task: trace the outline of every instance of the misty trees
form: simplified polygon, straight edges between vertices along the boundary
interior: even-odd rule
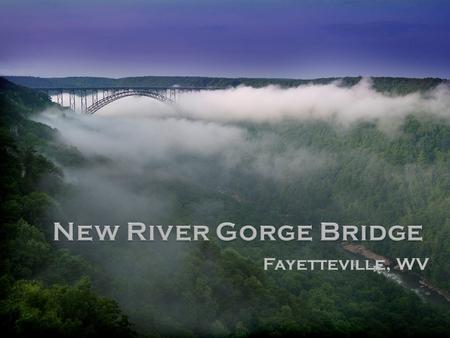
[[[17,87],[0,78],[0,152],[2,159],[0,163],[0,206],[1,214],[0,241],[0,323],[3,335],[24,337],[42,335],[49,337],[92,337],[107,336],[128,337],[134,335],[126,317],[122,315],[116,302],[95,295],[88,280],[81,277],[92,271],[89,264],[82,260],[52,246],[45,235],[49,208],[58,206],[55,200],[56,195],[63,192],[62,173],[52,162],[36,152],[34,148],[48,133],[49,128],[26,119],[27,114],[50,105],[48,99],[41,94],[27,89]],[[39,141],[34,143],[29,139]]]

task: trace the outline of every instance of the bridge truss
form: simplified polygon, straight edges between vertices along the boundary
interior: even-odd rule
[[[52,100],[64,107],[67,99],[69,109],[80,111],[87,114],[94,114],[100,109],[113,102],[125,97],[134,96],[140,96],[149,97],[168,104],[175,104],[178,96],[181,93],[194,91],[224,89],[213,87],[126,87],[118,88],[38,88],[38,90],[45,91]]]

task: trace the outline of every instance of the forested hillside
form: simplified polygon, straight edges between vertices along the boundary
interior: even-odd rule
[[[57,245],[51,240],[53,221],[58,220],[102,224],[140,220],[154,224],[208,224],[213,226],[221,221],[233,221],[239,224],[317,224],[322,221],[334,221],[344,224],[424,224],[424,243],[386,241],[369,244],[373,250],[385,256],[430,257],[432,264],[423,274],[437,287],[450,292],[450,176],[450,125],[448,119],[421,113],[411,114],[399,123],[398,128],[385,131],[375,122],[359,121],[343,127],[332,120],[307,120],[285,119],[268,122],[237,121],[217,124],[174,116],[139,119],[89,116],[90,120],[52,104],[44,94],[0,80],[1,140],[1,276],[0,322],[9,336],[133,336],[135,331],[149,337],[178,337],[327,336],[331,337],[446,336],[450,334],[450,308],[446,305],[434,305],[380,274],[356,271],[263,271],[262,257],[299,258],[326,258],[347,257],[339,243],[224,242],[172,243],[130,243],[124,240],[113,243],[66,243]],[[374,86],[395,93],[404,93],[436,86],[442,80],[377,79]],[[229,136],[225,131],[240,140],[220,148],[213,148],[212,141]],[[221,85],[223,78],[208,82],[188,81],[179,85]],[[180,133],[180,141],[164,146],[165,134],[175,138]],[[197,134],[204,136],[198,144],[186,137]],[[158,85],[175,81],[169,78],[151,82]],[[57,124],[60,130],[47,126],[45,122]],[[135,136],[153,134],[151,140]],[[186,132],[190,122],[195,133]],[[85,84],[77,80],[66,84]]]
[[[28,119],[29,115],[53,106],[46,96],[28,89],[14,85],[4,79],[0,79],[0,106],[1,122],[0,131],[1,143],[0,200],[1,210],[0,249],[1,253],[0,304],[0,321],[3,335],[24,337],[41,335],[47,337],[68,336],[66,337],[134,336],[127,319],[120,311],[117,303],[97,295],[92,288],[89,276],[94,275],[95,267],[81,257],[72,254],[66,250],[57,249],[50,241],[44,229],[51,220],[47,217],[50,208],[58,209],[57,196],[64,194],[65,186],[62,171],[36,150],[41,145],[51,143],[57,132],[46,126]]]

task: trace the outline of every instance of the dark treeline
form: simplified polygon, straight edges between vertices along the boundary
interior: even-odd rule
[[[167,218],[149,220],[169,224],[216,224],[217,220],[230,220],[242,224],[296,224],[300,221],[315,224],[325,219],[349,224],[369,224],[375,220],[383,225],[424,223],[424,243],[372,243],[374,250],[388,256],[430,256],[434,264],[425,274],[436,286],[449,291],[449,176],[450,127],[447,120],[419,115],[406,117],[397,133],[390,135],[380,131],[374,123],[362,122],[345,130],[325,121],[282,121],[275,123],[235,123],[246,132],[246,139],[254,145],[269,141],[263,159],[278,154],[293,154],[288,163],[303,155],[311,163],[308,175],[280,175],[281,180],[257,175],[252,166],[258,150],[246,155],[240,165],[225,173],[219,163],[209,158],[195,158],[196,168],[204,168],[198,181],[183,172],[183,177],[169,179],[158,171],[158,162],[145,166],[145,173],[120,171],[120,166],[107,157],[90,157],[60,139],[59,131],[28,119],[32,115],[48,108],[60,110],[44,95],[1,79],[0,88],[1,130],[1,247],[0,322],[7,335],[26,336],[134,336],[133,328],[145,336],[222,337],[282,336],[377,337],[396,336],[413,337],[450,335],[450,311],[447,307],[428,304],[412,292],[373,272],[263,272],[260,258],[267,256],[287,258],[333,258],[346,256],[336,244],[325,245],[316,241],[311,244],[244,242],[222,243],[215,240],[178,246],[125,243],[110,245],[67,245],[70,250],[56,247],[51,240],[51,227],[54,220],[76,220],[82,214],[93,222],[102,222],[120,212],[124,200],[115,201],[108,195],[103,206],[92,192],[100,186],[94,179],[86,191],[65,179],[66,172],[77,168],[84,174],[106,167],[96,178],[107,176],[107,185],[127,183],[142,195],[153,194],[172,197],[173,207]],[[411,82],[409,87],[401,80],[391,79],[384,86],[392,86],[398,80],[398,92],[412,92],[421,83],[426,88],[430,82]],[[188,170],[191,159],[184,156],[178,163]],[[162,169],[167,176],[170,168],[163,162]],[[305,156],[303,148],[315,156]],[[320,158],[320,168],[313,163]]]
[[[197,87],[214,87],[225,88],[243,85],[254,87],[263,87],[269,85],[278,85],[282,87],[293,87],[301,85],[314,84],[326,84],[340,80],[343,85],[352,86],[360,81],[361,77],[325,78],[321,78],[308,80],[300,79],[264,78],[232,78],[198,77],[161,76],[126,77],[117,79],[100,77],[75,77],[53,78],[45,78],[26,76],[8,76],[6,78],[16,84],[32,88],[64,88],[117,87],[174,86]],[[404,94],[420,90],[426,90],[448,81],[437,78],[427,78],[423,79],[407,78],[373,77],[374,88],[379,91],[392,92],[398,94]]]

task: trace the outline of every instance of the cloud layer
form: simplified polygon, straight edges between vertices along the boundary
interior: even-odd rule
[[[450,91],[448,86],[442,85],[427,93],[414,93],[403,96],[395,96],[375,91],[371,86],[371,79],[363,79],[356,85],[352,87],[343,87],[337,82],[325,85],[308,85],[285,89],[273,86],[261,88],[240,87],[232,89],[191,93],[180,96],[179,105],[184,112],[192,117],[220,121],[277,121],[284,118],[301,119],[334,119],[342,123],[346,124],[361,120],[378,120],[388,118],[403,118],[406,114],[422,112],[442,116],[450,116]]]

